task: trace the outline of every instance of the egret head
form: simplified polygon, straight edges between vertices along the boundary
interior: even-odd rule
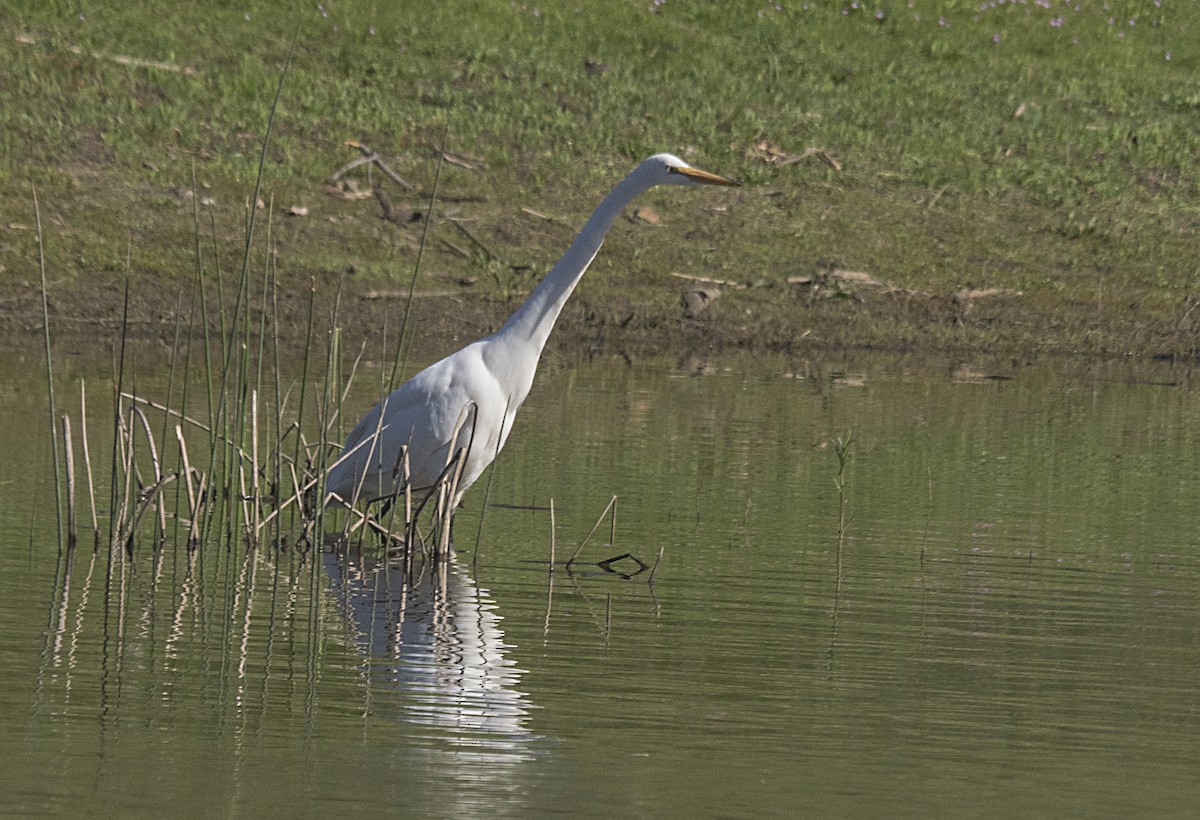
[[[704,185],[739,186],[739,182],[716,174],[693,167],[678,157],[668,153],[662,153],[653,156],[644,161],[643,166],[650,166],[659,178],[657,181],[663,184],[685,185],[689,186]]]

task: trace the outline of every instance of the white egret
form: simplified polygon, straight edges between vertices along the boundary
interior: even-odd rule
[[[660,153],[643,161],[603,199],[566,252],[515,313],[494,333],[467,346],[424,369],[387,396],[362,418],[347,438],[342,455],[327,472],[326,491],[346,502],[389,498],[403,489],[402,447],[407,449],[407,475],[413,490],[434,487],[456,453],[466,453],[454,504],[493,460],[506,441],[514,419],[531,388],[540,354],[563,307],[595,256],[615,218],[635,196],[658,184],[734,186],[738,182],[692,167],[674,155]]]

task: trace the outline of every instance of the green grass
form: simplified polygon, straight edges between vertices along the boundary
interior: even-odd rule
[[[678,282],[664,280],[669,269],[754,282],[761,288],[726,295],[696,325],[739,345],[761,342],[780,321],[816,342],[951,346],[1017,346],[1098,352],[1192,350],[1189,300],[1195,296],[1194,238],[1200,215],[1200,6],[1179,0],[1093,3],[947,2],[802,3],[642,1],[636,2],[302,3],[282,12],[273,2],[82,5],[14,2],[0,21],[0,208],[0,283],[19,291],[35,279],[29,184],[36,183],[48,221],[50,279],[80,286],[119,281],[130,244],[134,271],[174,294],[192,271],[191,172],[215,201],[208,230],[234,259],[275,83],[297,24],[300,41],[276,118],[266,183],[279,208],[306,204],[310,217],[278,220],[282,280],[296,290],[336,281],[349,269],[357,289],[405,281],[420,231],[381,222],[373,199],[347,202],[323,191],[326,178],[353,155],[342,142],[356,138],[384,153],[397,171],[428,191],[443,128],[449,127],[449,148],[479,162],[478,172],[448,167],[441,212],[472,220],[472,232],[518,274],[500,277],[474,254],[463,258],[439,241],[464,242],[452,227],[436,224],[428,272],[479,279],[461,294],[495,316],[557,256],[591,207],[623,171],[643,155],[667,149],[744,180],[746,189],[722,199],[663,191],[646,197],[667,223],[656,229],[620,224],[568,315],[590,332],[689,333],[677,318]],[[921,315],[870,293],[860,307],[806,302],[784,284],[787,276],[811,272],[823,261],[865,270],[897,287],[946,297],[963,287],[1000,287],[1024,294],[1002,311]],[[752,149],[765,140],[791,156],[817,146],[837,160],[839,171],[813,157],[785,167],[764,162]],[[166,63],[188,71],[121,64],[119,56]],[[557,217],[551,224],[520,214],[523,205]],[[393,198],[420,209],[423,199],[392,189]]]

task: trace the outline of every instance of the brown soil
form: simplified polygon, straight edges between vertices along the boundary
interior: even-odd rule
[[[547,348],[566,358],[600,351],[635,357],[746,352],[783,353],[846,349],[910,352],[1009,355],[1018,360],[1064,354],[1086,358],[1193,358],[1191,324],[1150,320],[1135,309],[1112,311],[1099,321],[1093,305],[1038,305],[1020,293],[938,294],[912,293],[875,286],[795,284],[782,288],[733,289],[702,285],[708,296],[688,299],[697,284],[671,279],[671,292],[652,302],[635,294],[597,297],[578,292],[562,314]],[[77,339],[83,345],[116,344],[124,321],[129,337],[170,342],[178,331],[199,335],[180,285],[143,277],[131,283],[127,314],[123,284],[79,279],[67,285],[51,283],[49,301],[52,335],[59,340]],[[407,298],[406,291],[381,289],[379,282],[358,279],[321,283],[314,288],[280,288],[278,300],[279,336],[285,348],[303,350],[312,302],[315,329],[321,339],[336,315],[348,350],[379,342],[385,330],[392,338],[399,331]],[[519,303],[524,291],[505,298],[474,285],[418,291],[413,304],[414,349],[419,357],[436,357],[495,330]],[[39,288],[29,285],[10,292],[0,303],[0,346],[22,348],[41,335],[42,311]]]
[[[559,320],[548,349],[566,357],[600,351],[629,356],[715,354],[738,351],[785,353],[844,349],[1007,356],[1024,361],[1051,354],[1096,359],[1181,357],[1191,361],[1200,342],[1200,311],[1190,295],[1177,304],[1149,293],[1082,289],[1027,292],[1008,287],[970,289],[930,274],[920,290],[900,288],[850,269],[788,257],[744,266],[759,271],[760,281],[728,281],[720,270],[747,253],[745,236],[768,233],[736,216],[765,198],[740,191],[730,210],[703,207],[704,201],[660,199],[666,225],[649,225],[633,214],[614,233]],[[42,215],[48,242],[49,310],[53,337],[89,345],[116,341],[124,324],[132,336],[170,341],[178,331],[196,333],[189,258],[195,243],[190,195],[157,181],[152,172],[128,175],[121,186],[101,163],[69,170],[61,190],[43,196]],[[293,196],[314,205],[312,216],[291,218],[277,209],[272,234],[279,252],[278,333],[285,346],[303,349],[311,304],[321,338],[336,317],[348,351],[394,337],[403,318],[411,269],[422,232],[420,197],[411,199],[416,221],[387,222],[374,199],[346,199],[335,191]],[[553,219],[520,211],[510,202],[493,202],[481,182],[479,192],[464,186],[459,199],[445,202],[450,218],[437,220],[413,305],[414,351],[419,358],[437,357],[493,330],[510,314],[540,275],[532,266],[551,262],[572,237],[588,203],[562,203]],[[0,247],[9,268],[0,302],[0,346],[25,348],[43,324],[32,218],[0,226]],[[243,213],[235,187],[216,193],[215,222],[224,239],[222,247],[206,254],[223,259],[226,303],[230,305],[241,249],[228,235]],[[110,261],[98,271],[96,259],[123,255],[127,243],[132,248],[126,313],[124,266]],[[486,249],[485,259],[463,250],[474,243]],[[471,233],[452,229],[465,220]],[[216,290],[208,271],[209,300]]]

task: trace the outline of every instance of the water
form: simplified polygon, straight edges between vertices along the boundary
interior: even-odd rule
[[[545,369],[499,462],[476,550],[486,476],[471,492],[457,523],[458,558],[442,572],[419,566],[413,582],[371,558],[208,549],[196,555],[140,549],[130,562],[80,549],[70,567],[57,563],[44,417],[37,379],[14,371],[0,395],[0,579],[1,814],[260,816],[726,816],[1189,816],[1200,801],[1200,565],[1196,522],[1200,409],[1189,373],[1171,369],[1008,367],[1001,370],[868,358],[818,363],[789,360],[628,367],[614,360]],[[559,563],[585,536],[616,494],[615,544],[607,517],[583,549],[575,573],[547,573],[553,498]],[[837,462],[829,438],[853,430],[845,493],[847,527],[839,548]],[[606,572],[596,563],[628,552],[655,569],[653,585],[631,558]]]

